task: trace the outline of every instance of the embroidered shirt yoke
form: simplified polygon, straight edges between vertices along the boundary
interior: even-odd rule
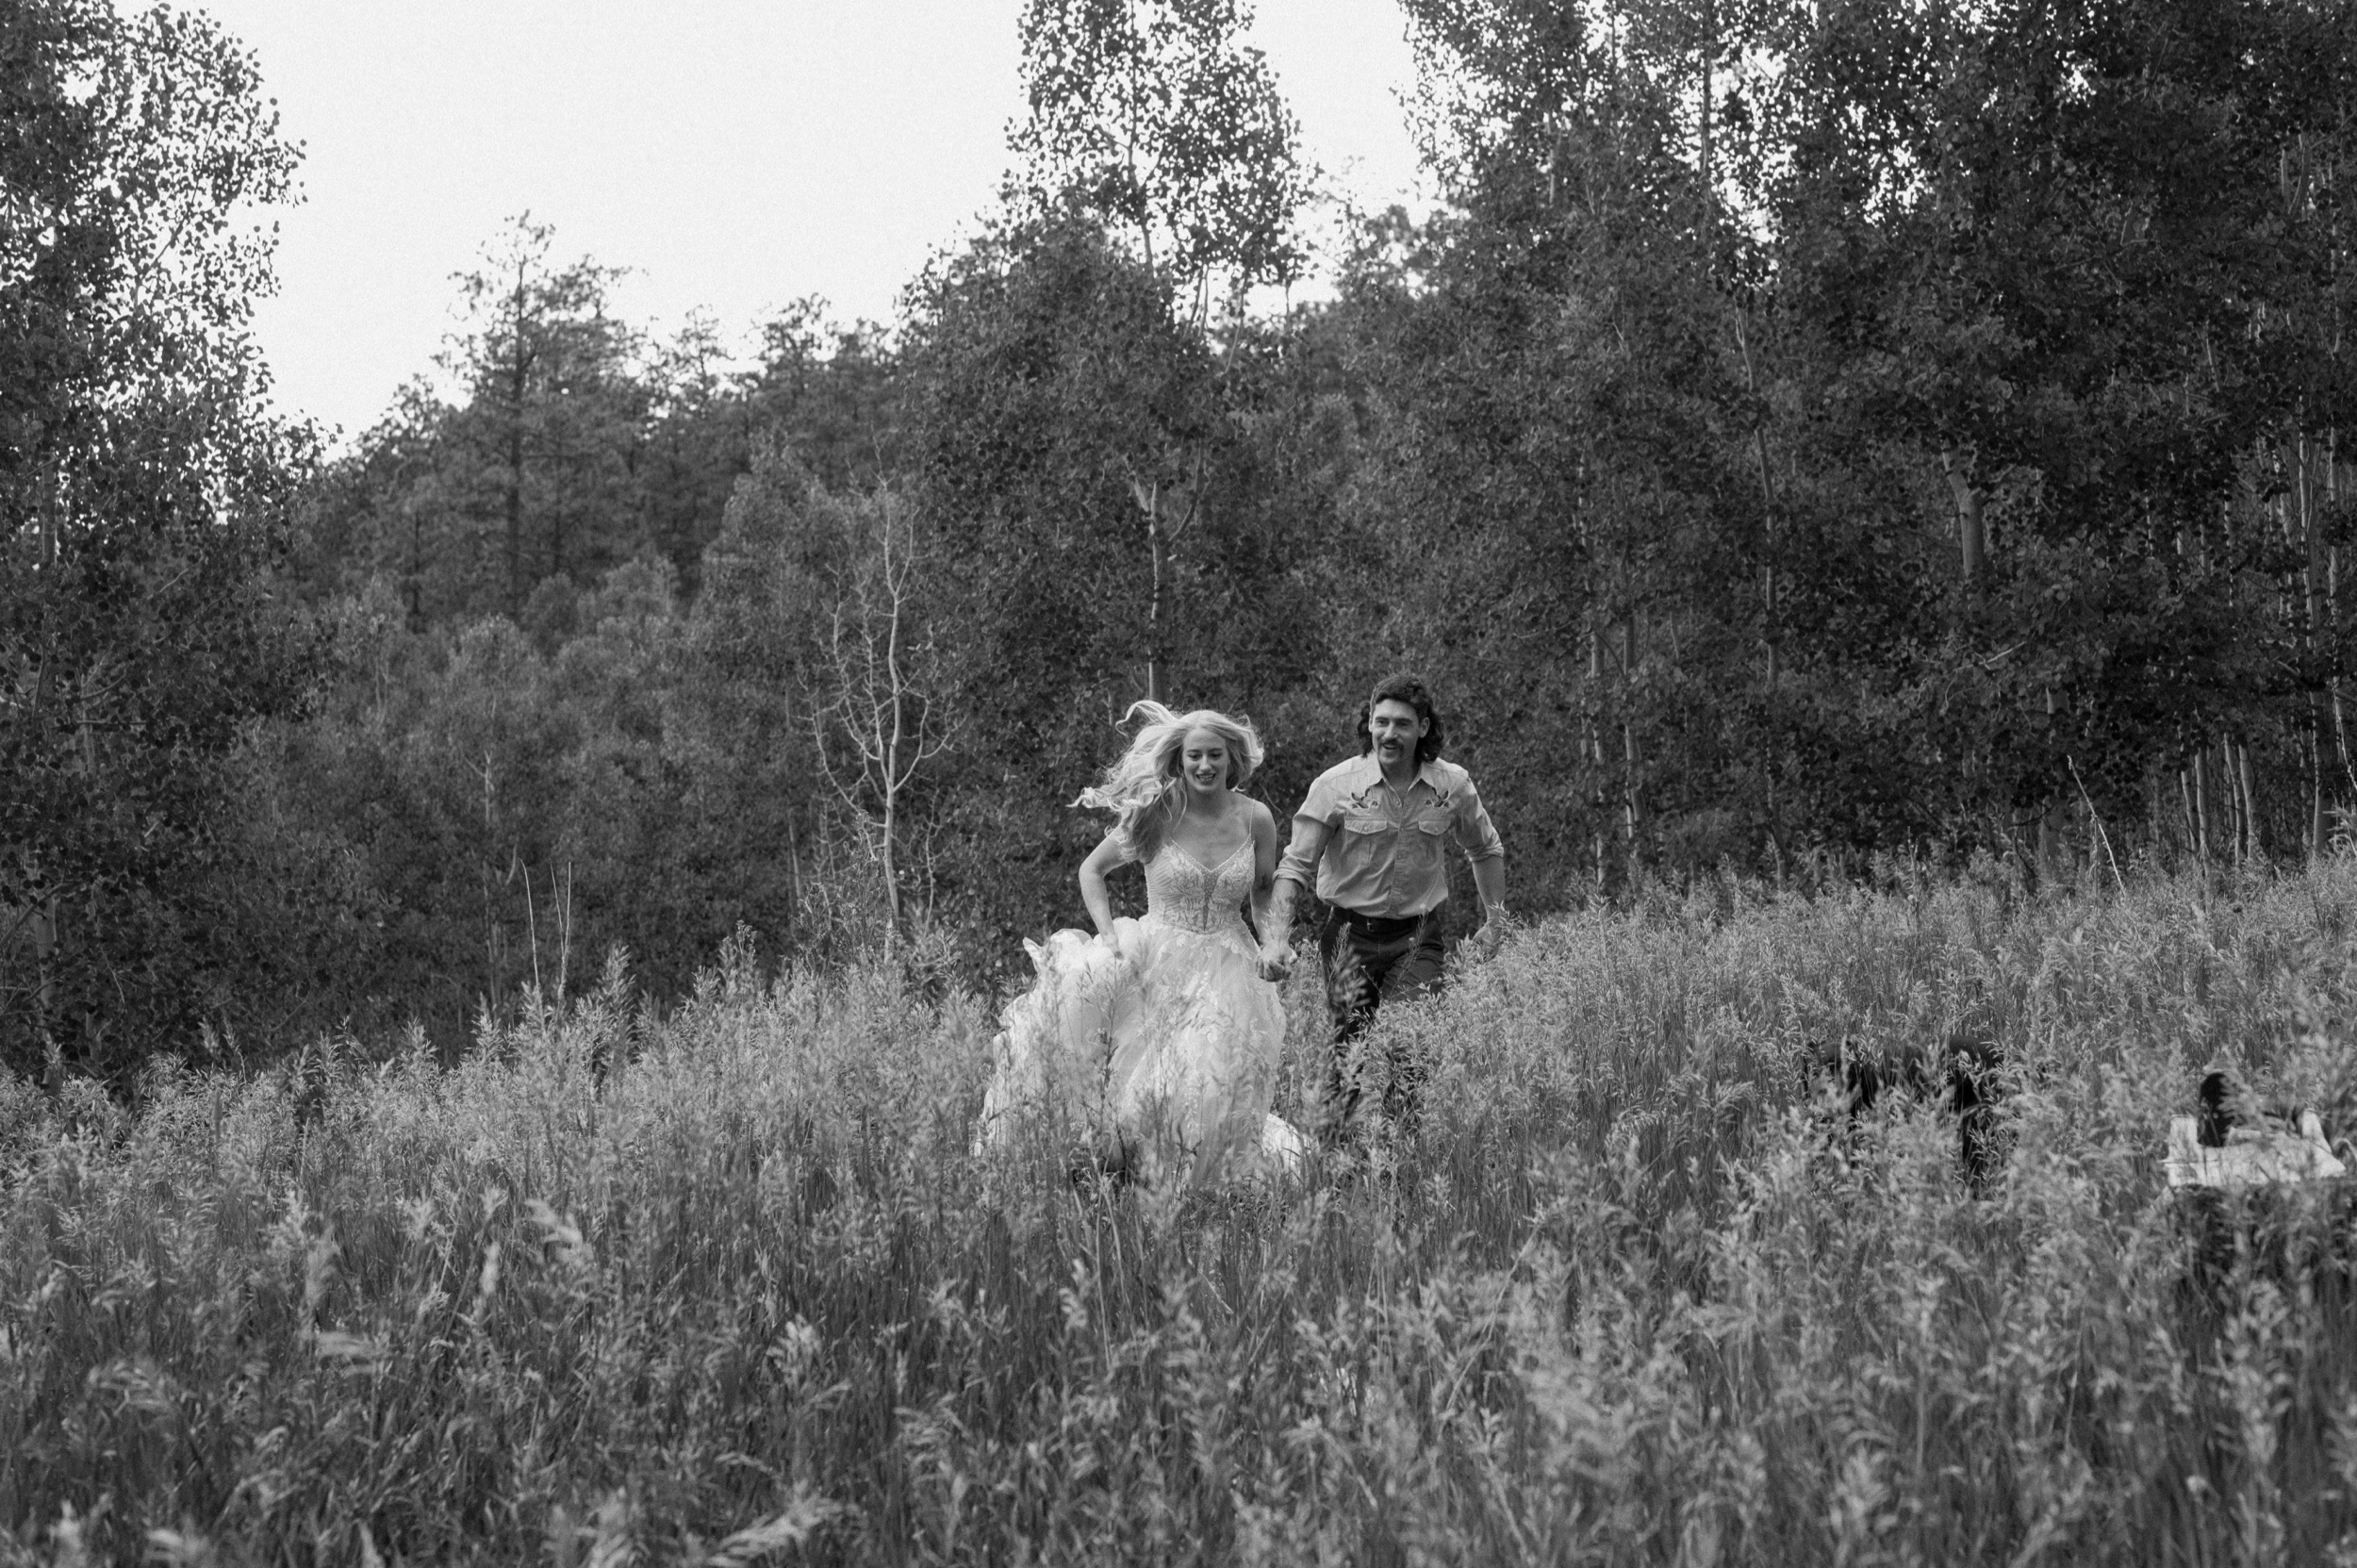
[[[1443,844],[1452,835],[1473,861],[1504,860],[1503,846],[1466,769],[1439,758],[1424,764],[1403,798],[1384,781],[1379,762],[1368,752],[1326,770],[1312,784],[1296,816],[1289,845],[1276,874],[1315,890],[1322,900],[1372,916],[1400,918],[1426,914],[1448,895]],[[1304,828],[1312,823],[1327,828],[1321,853],[1305,850]]]

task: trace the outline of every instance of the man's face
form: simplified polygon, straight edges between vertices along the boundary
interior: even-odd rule
[[[1368,721],[1375,757],[1387,770],[1410,764],[1419,742],[1429,729],[1429,722],[1420,717],[1412,703],[1388,699],[1374,704]]]

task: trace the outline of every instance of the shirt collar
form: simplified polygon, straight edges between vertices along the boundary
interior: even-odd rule
[[[1383,782],[1382,767],[1371,751],[1360,753],[1354,761],[1357,770],[1352,780],[1353,784],[1363,787]],[[1445,793],[1445,784],[1440,770],[1442,763],[1436,758],[1421,764],[1410,787],[1419,781],[1437,793]]]

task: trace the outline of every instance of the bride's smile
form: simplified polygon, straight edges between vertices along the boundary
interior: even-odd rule
[[[1181,761],[1181,769],[1193,796],[1200,802],[1209,802],[1228,789],[1230,770],[1228,751],[1224,740],[1215,732],[1199,728],[1192,731],[1185,736]]]

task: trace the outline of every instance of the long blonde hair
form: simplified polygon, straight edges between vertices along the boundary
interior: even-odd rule
[[[1146,721],[1122,755],[1107,768],[1099,784],[1082,792],[1072,804],[1116,813],[1115,831],[1126,834],[1131,850],[1140,861],[1151,858],[1184,808],[1185,795],[1178,777],[1186,734],[1198,728],[1219,734],[1228,752],[1228,788],[1241,788],[1263,762],[1264,747],[1249,720],[1205,709],[1178,715],[1158,701],[1139,701],[1125,713],[1123,722],[1143,715]]]

